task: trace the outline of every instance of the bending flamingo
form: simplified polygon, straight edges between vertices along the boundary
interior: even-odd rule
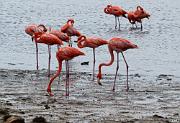
[[[25,32],[29,35],[31,36],[33,42],[33,36],[35,32],[47,32],[47,31],[46,27],[42,24],[38,25],[34,24],[30,24],[32,25],[28,25],[25,29]],[[35,41],[36,49],[36,62],[37,62],[36,66],[37,70],[39,69],[38,60],[38,46],[36,42]]]
[[[73,19],[69,19],[65,25],[61,28],[61,32],[67,33],[67,34],[70,38],[70,43],[71,47],[72,45],[71,37],[73,36],[77,36],[77,37],[81,36],[81,33],[78,31],[76,31],[78,30],[73,27],[74,23],[74,20]]]
[[[59,49],[56,54],[56,57],[58,61],[59,66],[57,71],[55,75],[51,78],[47,88],[47,92],[48,92],[50,96],[54,96],[53,95],[51,91],[51,85],[55,78],[59,76],[62,68],[62,63],[64,59],[66,62],[66,96],[69,96],[69,66],[68,61],[74,58],[75,57],[82,55],[86,55],[85,54],[76,48],[70,47],[69,46],[67,47],[59,48]]]
[[[61,40],[56,36],[52,34],[41,32],[36,32],[38,33],[35,32],[33,37],[34,37],[36,43],[43,43],[48,45],[49,58],[48,67],[48,78],[50,75],[50,65],[51,53],[51,49],[50,45],[63,45],[62,40]]]
[[[93,81],[94,81],[95,67],[95,48],[96,48],[102,45],[108,44],[108,42],[107,41],[100,38],[86,38],[86,36],[82,35],[84,36],[80,36],[78,39],[78,44],[77,44],[79,48],[90,47],[88,48],[93,48],[93,58],[94,56],[93,63]]]
[[[132,11],[128,12],[128,18],[129,22],[133,25],[137,23],[136,22],[142,23],[141,24],[141,32],[143,30],[142,19],[147,18],[149,19],[150,15],[150,14],[145,11],[141,6],[137,6],[137,7],[136,11]],[[136,27],[137,29],[137,26]]]
[[[117,64],[115,78],[114,80],[113,91],[115,90],[115,86],[116,78],[119,67],[119,53],[121,53],[123,57],[124,61],[126,65],[127,73],[127,91],[129,90],[128,79],[128,65],[125,58],[123,54],[123,51],[126,51],[127,49],[138,48],[138,46],[125,39],[119,38],[112,38],[109,42],[108,44],[109,52],[111,56],[111,58],[110,62],[106,63],[101,63],[99,66],[99,72],[97,76],[98,80],[98,84],[101,85],[103,85],[100,82],[100,81],[102,78],[102,74],[101,72],[102,66],[108,66],[112,65],[112,64],[114,61],[114,56],[113,51],[116,51],[117,55]]]
[[[128,18],[126,16],[127,12],[120,7],[118,6],[107,5],[107,6],[108,7],[104,8],[104,12],[107,14],[114,15],[115,17],[115,30],[117,27],[117,20],[118,18],[119,28],[120,31],[120,22],[119,17],[123,17]]]

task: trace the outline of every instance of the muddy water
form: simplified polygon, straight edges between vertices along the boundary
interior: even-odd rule
[[[180,57],[178,57],[180,52],[179,45],[180,19],[179,15],[180,9],[179,7],[180,1],[173,2],[169,0],[159,0],[153,1],[145,0],[121,1],[117,0],[109,1],[99,1],[95,0],[87,1],[81,0],[77,1],[71,0],[60,0],[62,1],[54,0],[49,1],[39,0],[38,1],[32,0],[28,1],[16,0],[13,1],[8,0],[0,2],[1,6],[0,11],[1,11],[0,16],[0,45],[0,68],[17,69],[30,69],[34,70],[36,65],[35,58],[35,47],[30,38],[24,32],[24,27],[31,23],[42,23],[57,29],[65,23],[68,18],[75,18],[75,27],[81,31],[84,34],[88,36],[97,36],[102,37],[105,39],[109,39],[113,37],[122,37],[131,40],[139,46],[139,49],[126,51],[125,55],[130,67],[130,73],[136,73],[148,75],[155,75],[163,73],[177,75],[180,73]],[[143,6],[151,15],[150,20],[143,20],[144,31],[130,29],[131,26],[126,19],[122,18],[121,21],[121,31],[114,30],[114,17],[103,13],[103,8],[109,3],[116,5],[121,5],[126,11],[134,10],[137,5]],[[71,70],[74,71],[88,72],[92,71],[92,49],[86,48],[82,50],[87,54],[83,57],[74,59],[71,64],[73,66]],[[41,44],[39,47],[40,54],[39,58],[40,64],[40,69],[47,68],[48,53],[47,52],[47,46]],[[108,61],[109,57],[108,51],[106,46],[97,49],[97,65],[103,61]],[[55,53],[56,47],[53,47],[52,66],[53,71],[56,67]],[[115,73],[115,64],[111,67],[104,69],[105,73]],[[122,58],[120,64],[120,73],[125,74],[125,65]],[[79,62],[90,61],[89,66],[80,66]],[[76,41],[76,38],[72,39]]]

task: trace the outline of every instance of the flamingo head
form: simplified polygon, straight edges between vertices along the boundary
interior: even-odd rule
[[[86,41],[86,36],[82,35],[80,37],[79,35],[77,42],[78,42],[77,45],[79,48],[83,48],[84,46],[85,41],[84,43],[85,39]]]
[[[73,25],[74,23],[74,19],[68,19],[67,24]]]
[[[97,76],[98,80],[97,81],[99,85],[102,85],[100,81],[102,78],[102,74],[100,73],[99,72]]]
[[[104,8],[104,12],[107,14],[110,14],[110,9],[112,6],[113,5],[108,5],[106,6],[108,7]]]

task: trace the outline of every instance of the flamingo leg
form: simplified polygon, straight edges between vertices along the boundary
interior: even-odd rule
[[[123,53],[121,51],[125,64],[126,64],[127,76],[127,80],[126,87],[127,87],[126,91],[129,91],[128,78],[128,69],[129,67]]]
[[[94,57],[93,62],[93,80],[94,82],[95,70],[95,48],[93,48],[93,59]]]
[[[37,66],[36,64],[37,71],[39,69],[38,62],[38,46],[37,42],[35,42],[36,48],[36,58]]]
[[[50,77],[50,66],[51,54],[51,47],[52,46],[48,45],[49,58],[48,67],[48,77]]]
[[[69,46],[72,47],[71,35],[69,41]]]
[[[65,95],[69,96],[69,63],[67,59],[67,65],[68,75],[67,73],[68,81],[68,85],[67,87],[68,93]]]
[[[141,27],[141,32],[143,29],[142,21],[140,19]]]
[[[119,69],[119,53],[117,53],[117,64],[115,76],[113,88],[112,90],[115,91],[115,86],[117,75],[117,73]]]
[[[115,15],[115,30],[117,27],[117,18],[116,20],[117,17]]]
[[[65,96],[69,96],[69,67],[68,60],[64,61],[66,62],[66,92]]]
[[[119,31],[120,29],[120,22],[119,17],[117,17],[118,19],[119,27]]]

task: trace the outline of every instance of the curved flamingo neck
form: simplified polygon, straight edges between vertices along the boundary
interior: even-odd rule
[[[78,42],[78,44],[77,44],[79,48],[84,48],[85,47],[84,43],[85,44],[84,42],[83,44],[81,43],[86,41],[86,37],[84,36],[80,36]]]
[[[99,66],[99,72],[97,77],[100,79],[102,78],[102,73],[101,72],[102,66],[108,66],[112,65],[113,61],[114,63],[114,57],[113,50],[109,45],[108,47],[111,58],[111,60],[107,63],[101,63]]]
[[[104,8],[104,12],[107,13],[108,13],[108,9],[106,8]]]
[[[56,73],[50,80],[49,84],[48,85],[48,89],[46,89],[50,92],[47,92],[51,95],[52,95],[51,92],[51,85],[55,78],[59,76],[62,69],[62,60],[58,60],[59,65],[58,69]]]

